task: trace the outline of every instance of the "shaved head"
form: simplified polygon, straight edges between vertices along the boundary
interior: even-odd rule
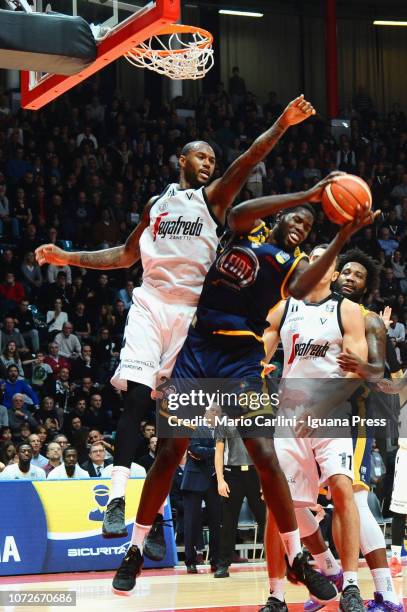
[[[197,189],[207,184],[210,180],[215,170],[216,162],[215,154],[211,146],[206,141],[193,141],[186,144],[182,150],[179,159],[181,183],[185,189],[187,187]]]
[[[209,150],[213,151],[212,147],[206,142],[205,141],[201,141],[197,140],[199,141],[194,141],[190,142],[185,145],[184,146],[181,152],[181,155],[185,156],[189,154],[190,152],[194,152],[204,148],[211,149]]]

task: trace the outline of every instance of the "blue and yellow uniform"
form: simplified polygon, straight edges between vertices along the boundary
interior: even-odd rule
[[[374,428],[367,429],[364,425],[358,425],[352,429],[352,437],[354,453],[353,458],[354,479],[353,486],[359,485],[368,490],[370,489],[371,473],[371,457],[374,434]],[[354,395],[351,400],[352,410],[352,415],[360,416],[364,419],[369,417],[369,397],[371,393],[370,389],[368,385],[363,385]],[[370,312],[360,303],[360,308],[363,316],[366,317]]]
[[[270,232],[263,222],[249,234],[232,238],[219,255],[207,274],[197,309],[195,327],[211,335],[252,336],[262,343],[262,336],[267,324],[266,319],[269,311],[282,299],[287,297],[286,288],[290,278],[300,260],[307,256],[299,252],[290,253],[267,241]]]
[[[297,265],[305,255],[300,253],[291,253],[267,241],[269,231],[263,223],[249,234],[242,236],[234,235],[212,265],[206,277],[194,320],[182,349],[178,356],[171,379],[215,378],[249,380],[251,391],[261,392],[263,384],[261,363],[265,355],[262,337],[267,324],[267,314],[286,294],[287,284]]]

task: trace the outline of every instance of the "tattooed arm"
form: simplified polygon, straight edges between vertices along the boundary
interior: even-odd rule
[[[302,122],[315,113],[313,106],[301,95],[289,104],[274,124],[254,141],[250,148],[235,160],[226,171],[224,175],[206,188],[206,193],[214,214],[220,222],[224,222],[226,211],[230,206],[247,181],[254,167],[268,155],[289,127]]]
[[[96,251],[68,252],[61,249],[53,244],[48,244],[38,247],[35,252],[37,261],[40,265],[47,263],[51,263],[57,265],[70,265],[93,269],[105,269],[128,268],[135,264],[140,258],[139,241],[142,233],[149,224],[149,213],[154,200],[150,200],[143,212],[140,222],[131,233],[124,244],[116,247]]]
[[[350,351],[343,352],[338,356],[337,360],[340,366],[344,371],[355,373],[364,379],[368,379],[382,378],[384,374],[385,362],[386,336],[386,329],[384,324],[380,317],[374,312],[369,312],[365,318],[365,332],[368,348],[368,359],[364,360]]]

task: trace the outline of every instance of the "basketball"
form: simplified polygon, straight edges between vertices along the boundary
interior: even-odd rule
[[[341,225],[353,219],[358,204],[363,206],[367,204],[369,209],[372,207],[372,197],[370,189],[366,182],[357,176],[348,174],[338,177],[336,181],[330,184],[325,188],[322,199],[322,205],[325,213],[329,220],[336,224]]]

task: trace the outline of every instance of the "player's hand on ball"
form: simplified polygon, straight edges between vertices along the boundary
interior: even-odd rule
[[[280,120],[283,125],[287,127],[301,123],[309,117],[316,114],[315,110],[311,103],[305,100],[303,93],[301,95],[292,101],[291,101],[283,112]]]
[[[67,261],[67,256],[65,252],[61,249],[53,244],[46,244],[37,248],[35,252],[36,259],[39,265],[47,264],[62,265],[66,265]]]
[[[332,183],[336,181],[340,176],[344,176],[346,173],[339,171],[333,171],[323,179],[317,183],[312,188],[308,190],[307,195],[307,201],[315,203],[316,202],[321,202],[324,191],[327,186]]]
[[[230,490],[228,485],[226,481],[222,481],[224,482],[219,483],[218,488],[218,494],[224,497],[229,497]]]
[[[359,231],[365,227],[372,224],[381,214],[381,210],[374,212],[367,206],[358,205],[356,208],[355,215],[354,219],[345,224],[340,228],[339,233],[346,239],[350,238],[351,236]]]

